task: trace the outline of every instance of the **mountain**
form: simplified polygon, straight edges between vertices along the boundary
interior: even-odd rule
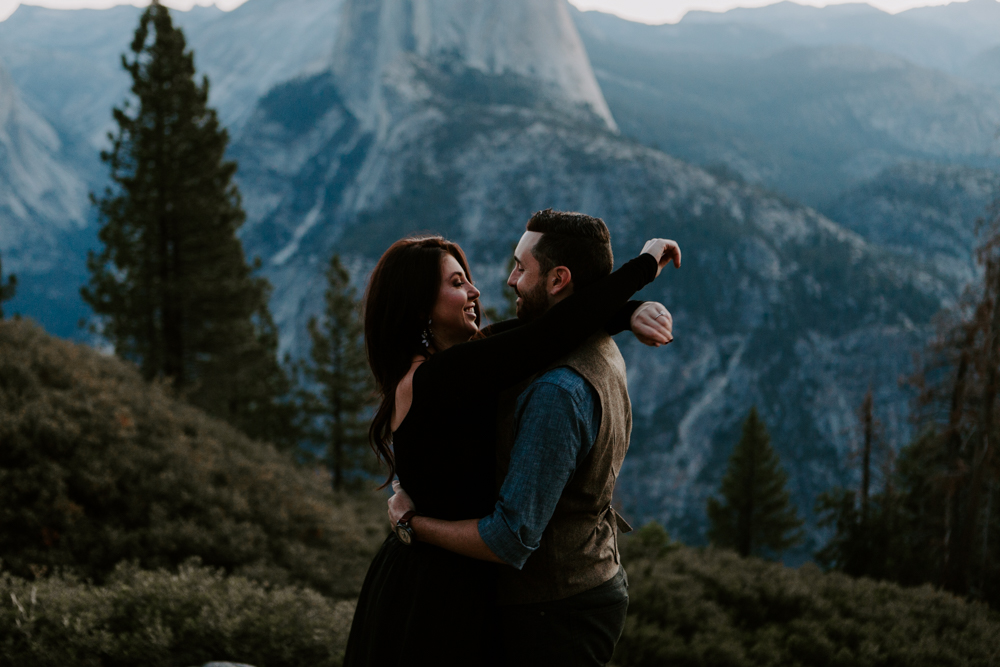
[[[1000,46],[982,52],[976,56],[968,65],[966,69],[966,73],[971,80],[996,90],[1000,91]]]
[[[0,23],[0,59],[9,62],[11,75],[3,74],[0,90],[16,87],[20,119],[30,118],[41,140],[17,153],[22,160],[45,161],[46,168],[19,172],[21,181],[7,180],[8,187],[26,197],[36,190],[44,206],[25,206],[12,231],[1,231],[0,252],[4,252],[4,268],[22,273],[19,295],[10,307],[45,324],[49,331],[62,336],[80,336],[78,321],[91,315],[79,297],[79,288],[88,280],[84,263],[87,250],[96,245],[96,216],[87,198],[88,191],[101,192],[107,181],[107,168],[98,161],[99,151],[108,147],[107,133],[115,128],[110,110],[125,101],[131,80],[121,66],[121,54],[127,52],[142,10],[128,5],[102,10],[68,11],[21,5],[11,17]],[[187,12],[173,12],[174,20],[185,29],[199,72],[208,74],[211,84],[211,100],[232,132],[237,130],[263,94],[281,81],[328,66],[336,36],[341,2],[332,0],[253,0],[231,12],[199,7]],[[25,252],[31,255],[31,271],[23,269]]]
[[[770,27],[766,23],[748,22],[702,23],[690,20],[683,20],[676,24],[651,25],[630,21],[601,11],[582,11],[572,8],[571,12],[579,30],[586,42],[629,46],[634,50],[655,55],[657,59],[667,58],[678,53],[692,53],[737,56],[770,54],[799,44]]]
[[[646,290],[644,297],[660,299],[674,311],[678,341],[664,350],[649,350],[623,340],[635,413],[633,446],[622,474],[621,499],[629,518],[662,520],[686,540],[701,541],[706,496],[714,491],[747,410],[757,404],[791,473],[794,499],[807,515],[818,492],[852,477],[844,468],[856,406],[870,384],[875,388],[880,414],[900,443],[908,436],[907,393],[896,384],[933,313],[954,288],[947,277],[897,258],[807,208],[746,183],[711,174],[616,133],[596,95],[579,96],[590,63],[567,36],[567,7],[557,0],[511,0],[498,18],[488,3],[431,2],[409,13],[403,1],[347,2],[344,6],[342,33],[329,71],[283,83],[262,99],[233,146],[249,217],[243,239],[249,252],[263,257],[284,350],[296,355],[306,352],[305,322],[321,309],[321,270],[331,253],[339,252],[361,276],[393,240],[414,231],[440,232],[466,248],[486,303],[500,299],[508,252],[533,211],[549,206],[601,215],[611,228],[619,260],[635,255],[646,237],[666,235],[678,239],[686,255],[685,267]],[[491,41],[467,38],[487,22]],[[546,51],[559,42],[566,45],[559,59]],[[539,43],[533,49],[521,42],[526,34]],[[547,59],[534,68],[528,54]]]
[[[120,6],[105,10],[77,10],[72,12],[22,5],[6,21],[0,22],[0,55],[7,63],[13,79],[30,102],[44,113],[46,119],[66,135],[82,139],[96,150],[107,147],[106,134],[113,126],[111,108],[124,102],[130,83],[127,73],[122,69],[120,56],[128,50],[141,10],[130,6]]]
[[[509,250],[532,212],[549,206],[600,215],[611,227],[619,261],[634,255],[648,236],[668,235],[680,241],[687,261],[643,294],[666,302],[675,315],[676,342],[652,351],[623,338],[635,417],[632,449],[622,473],[620,499],[628,519],[664,521],[675,536],[696,543],[703,539],[705,498],[715,490],[747,410],[756,404],[789,471],[794,501],[809,516],[817,492],[854,479],[846,463],[861,397],[872,386],[878,413],[895,445],[909,438],[908,391],[897,384],[926,335],[929,319],[958,289],[952,274],[880,246],[760,184],[775,187],[760,174],[794,174],[826,151],[834,152],[816,181],[845,168],[844,187],[878,173],[900,155],[960,160],[982,148],[995,97],[947,75],[856,46],[802,46],[758,27],[685,27],[673,53],[646,47],[660,32],[604,22],[605,47],[562,0],[508,0],[502,3],[467,0],[344,0],[342,5],[296,0],[301,16],[281,17],[285,3],[251,0],[230,14],[206,9],[178,15],[196,50],[196,64],[210,73],[224,117],[233,123],[232,157],[240,162],[239,183],[248,215],[242,241],[274,286],[272,309],[281,331],[281,350],[297,357],[306,351],[305,322],[322,308],[322,271],[333,251],[341,254],[359,282],[389,243],[406,234],[427,230],[451,237],[466,247],[486,304],[499,302]],[[663,123],[669,151],[706,140],[709,152],[729,150],[744,162],[662,152],[635,131],[637,118]],[[49,78],[36,97],[58,84],[58,68],[39,45],[37,70]],[[43,105],[50,123],[82,91]],[[672,76],[667,87],[635,75],[625,65]],[[689,161],[734,163],[746,178],[720,167],[705,171]],[[0,22],[0,39],[10,51],[21,37]],[[88,47],[52,47],[84,62]],[[96,25],[86,40],[111,41],[110,32]],[[28,81],[33,63],[25,56],[15,72]],[[711,74],[700,89],[684,88],[700,72]],[[95,122],[72,132],[90,138],[100,131]],[[822,536],[811,527],[811,543],[794,557],[801,560]],[[815,153],[795,158],[802,146],[822,139]],[[624,50],[633,31],[645,38]],[[766,132],[754,131],[753,122],[770,123]],[[675,116],[650,115],[656,106]],[[85,37],[65,35],[63,45]]]
[[[0,23],[0,57],[9,63],[13,78],[37,107],[46,111],[49,120],[68,133],[83,138],[97,149],[106,147],[105,133],[113,127],[111,108],[124,102],[131,81],[121,66],[120,56],[128,51],[142,9],[124,5],[105,10],[56,10],[22,4],[9,19]],[[200,74],[207,75],[212,85],[210,101],[218,110],[223,123],[235,131],[261,96],[277,84],[301,74],[325,68],[330,58],[339,22],[341,0],[253,0],[228,13],[211,6],[172,12],[175,22],[183,28]]]
[[[836,4],[818,8],[786,1],[758,8],[737,8],[724,12],[690,11],[680,23],[719,26],[739,25],[764,27],[801,46],[815,47],[837,45],[859,46],[900,57],[924,67],[960,75],[968,60],[980,51],[1000,45],[1000,3],[995,0],[970,0],[966,2],[952,2],[942,6],[916,8],[896,14],[890,14],[864,3]]]
[[[866,6],[832,6],[822,10],[785,3],[758,10],[736,10],[720,15],[686,18],[676,26],[660,26],[647,30],[598,12],[574,13],[606,99],[624,135],[701,165],[723,165],[751,181],[820,207],[846,190],[873,177],[886,168],[903,161],[933,161],[994,168],[999,167],[997,130],[1000,126],[1000,93],[935,69],[922,67],[891,53],[844,41],[829,45],[787,28],[780,19],[786,14],[796,17],[794,25],[818,30],[828,22],[800,20],[804,16],[862,19],[873,15],[891,23],[898,19]]]
[[[900,13],[896,16],[942,31],[946,30],[956,35],[960,35],[966,46],[975,52],[993,48],[1000,45],[1000,2],[996,0],[966,0],[938,6],[917,7]]]
[[[824,209],[824,213],[872,243],[912,257],[915,261],[932,263],[940,274],[950,276],[956,285],[962,285],[976,279],[980,274],[974,259],[977,223],[990,215],[990,205],[1000,200],[1000,174],[995,171],[917,162],[900,164],[886,170],[873,179],[845,193]]]
[[[0,248],[5,273],[14,273],[21,278],[17,296],[8,307],[8,312],[19,312],[30,303],[42,303],[42,313],[57,327],[75,326],[75,320],[83,315],[77,292],[70,285],[79,284],[88,237],[85,181],[65,163],[74,161],[73,149],[65,143],[56,130],[25,103],[6,70],[0,65]],[[38,281],[40,275],[56,279]]]
[[[338,33],[343,0],[252,0],[229,12],[217,12],[208,20],[197,20],[194,10],[188,13],[174,12],[187,35],[190,47],[195,51],[198,70],[208,76],[212,85],[210,103],[219,110],[221,121],[234,132],[238,132],[254,108],[258,100],[276,85],[299,76],[311,74],[327,69]]]

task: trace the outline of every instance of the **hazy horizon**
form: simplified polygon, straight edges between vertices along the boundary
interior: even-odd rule
[[[738,7],[753,8],[771,5],[784,0],[568,0],[580,10],[595,10],[613,14],[626,19],[650,24],[677,23],[689,11],[701,11],[724,12]],[[149,2],[121,0],[35,0],[23,3],[18,0],[0,0],[0,22],[9,17],[21,4],[59,9],[104,9],[120,5],[130,4],[142,6]],[[896,13],[918,7],[951,4],[952,0],[872,0],[863,3],[852,0],[796,0],[796,4],[820,7],[837,4],[868,4],[889,13]],[[216,6],[227,12],[249,0],[164,0],[163,4],[174,9],[187,10],[195,6]]]

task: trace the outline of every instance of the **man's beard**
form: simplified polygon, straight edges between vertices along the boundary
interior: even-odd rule
[[[523,321],[528,322],[538,318],[548,310],[549,305],[544,283],[540,282],[524,293],[518,293],[521,299],[516,308],[516,314],[517,318]]]

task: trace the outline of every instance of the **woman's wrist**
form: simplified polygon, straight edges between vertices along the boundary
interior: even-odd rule
[[[659,260],[648,252],[644,252],[634,259],[629,262],[629,264],[635,263],[637,267],[637,272],[641,275],[643,282],[643,286],[653,281],[656,277],[659,266]]]

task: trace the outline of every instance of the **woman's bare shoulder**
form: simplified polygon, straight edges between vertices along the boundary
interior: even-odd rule
[[[396,431],[405,418],[412,404],[412,399],[413,377],[416,371],[425,360],[426,362],[426,357],[420,356],[415,356],[411,362],[411,366],[407,373],[400,381],[397,385],[395,392],[395,398],[392,422],[392,431]]]

